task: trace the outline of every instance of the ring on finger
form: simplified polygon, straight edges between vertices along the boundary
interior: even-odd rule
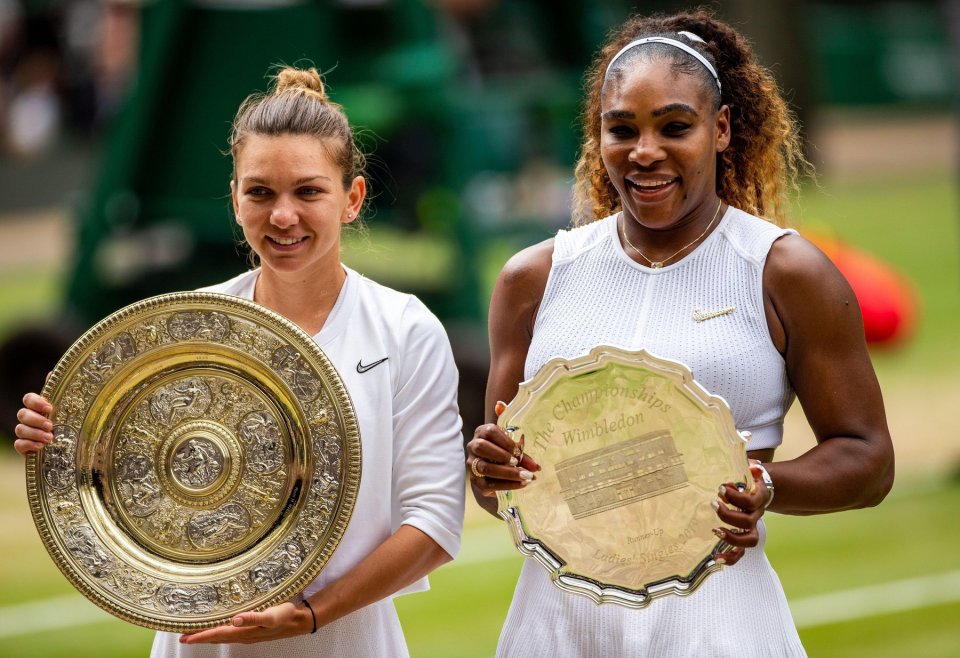
[[[485,477],[483,473],[479,471],[478,466],[479,461],[480,463],[480,458],[477,457],[472,460],[470,466],[471,473],[477,478],[481,478]]]

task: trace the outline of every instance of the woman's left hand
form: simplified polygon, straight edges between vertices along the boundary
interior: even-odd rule
[[[232,624],[181,635],[180,642],[186,644],[219,643],[240,643],[247,644],[293,637],[299,635],[310,633],[313,627],[313,618],[310,611],[306,606],[286,602],[258,612],[246,612],[235,615],[231,620]]]
[[[753,476],[755,485],[752,491],[740,491],[734,483],[726,483],[721,485],[715,506],[718,518],[729,526],[733,526],[734,530],[718,527],[715,531],[718,537],[731,546],[727,551],[717,554],[715,559],[722,564],[733,565],[744,555],[745,549],[756,546],[759,542],[759,534],[757,525],[764,512],[771,495],[762,479],[759,462],[750,459],[750,471]]]

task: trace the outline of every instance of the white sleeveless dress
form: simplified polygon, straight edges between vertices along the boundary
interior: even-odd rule
[[[573,358],[602,343],[641,350],[685,363],[699,382],[730,404],[737,428],[753,433],[748,449],[774,448],[782,442],[783,418],[794,398],[782,358],[771,342],[764,311],[762,277],[765,260],[774,241],[791,232],[731,207],[712,234],[686,258],[658,270],[636,263],[623,252],[617,233],[616,215],[557,235],[551,269],[524,367],[528,379],[551,357]],[[552,584],[545,569],[532,559],[525,560],[499,644],[498,656],[604,657],[623,656],[670,657],[805,656],[780,583],[763,552],[766,533],[761,521],[759,543],[736,564],[710,576],[692,596],[659,598],[646,609],[634,610],[611,604],[597,605],[588,598],[560,591]],[[714,317],[697,322],[694,315]]]

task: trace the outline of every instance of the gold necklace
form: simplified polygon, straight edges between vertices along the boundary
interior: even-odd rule
[[[627,237],[625,226],[621,227],[623,238],[628,246],[650,264],[650,268],[659,269],[663,267],[666,262],[672,259],[682,252],[695,244],[705,236],[716,220],[723,204],[721,199],[716,211],[712,219],[702,233],[696,238],[666,258],[658,261],[654,261],[641,252]],[[621,220],[624,214],[621,211]]]

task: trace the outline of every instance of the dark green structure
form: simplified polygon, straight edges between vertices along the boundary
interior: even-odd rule
[[[418,295],[444,320],[454,342],[465,390],[461,396],[467,428],[479,421],[486,371],[485,284],[510,252],[547,236],[570,220],[566,202],[577,145],[576,124],[581,74],[606,26],[627,13],[587,2],[551,3],[526,2],[492,3],[482,11],[446,15],[433,4],[414,0],[359,4],[344,2],[193,2],[166,0],[142,6],[140,59],[135,83],[107,138],[96,184],[78,209],[77,244],[61,319],[52,327],[26,332],[4,347],[9,392],[32,389],[80,332],[122,306],[155,294],[191,289],[223,280],[247,267],[229,203],[230,158],[225,154],[230,121],[246,94],[268,88],[267,69],[276,64],[313,65],[323,72],[332,100],[343,105],[371,155],[373,214],[367,221],[371,237],[349,236],[344,260],[372,278]]]
[[[198,1],[166,0],[143,3],[139,68],[133,88],[107,138],[96,183],[78,210],[77,244],[61,318],[47,328],[26,330],[0,346],[0,415],[11,420],[23,391],[33,389],[80,332],[122,306],[155,294],[190,289],[224,280],[246,267],[229,201],[230,160],[225,153],[229,123],[246,94],[267,88],[266,71],[275,64],[313,65],[323,72],[333,100],[343,105],[373,156],[370,169],[374,214],[368,220],[370,239],[348,234],[343,259],[371,278],[420,296],[447,325],[462,374],[461,404],[467,432],[481,421],[487,362],[485,315],[490,283],[505,259],[517,249],[547,237],[570,221],[568,202],[579,137],[576,127],[583,71],[609,28],[621,22],[633,9],[671,11],[688,3],[570,0],[562,3],[527,0],[459,2],[404,0]],[[927,44],[929,53],[946,44],[933,15],[934,2],[861,2],[771,3],[766,0],[732,0],[720,5],[727,18],[753,35],[761,56],[787,83],[789,97],[801,108],[812,106],[811,94],[840,103],[908,101],[883,66],[903,44]],[[866,4],[887,8],[864,14]],[[921,8],[903,15],[905,5]]]

